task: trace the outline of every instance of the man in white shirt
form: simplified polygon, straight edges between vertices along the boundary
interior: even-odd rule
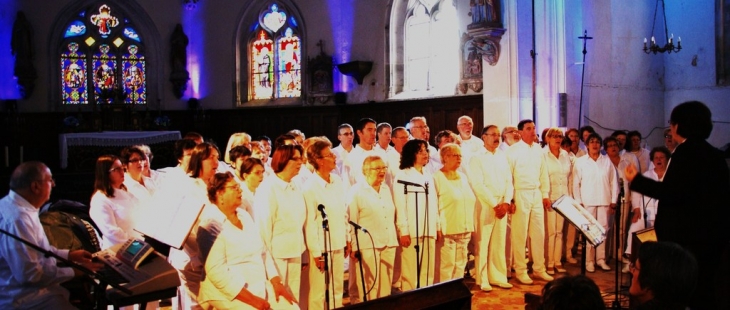
[[[425,117],[421,116],[416,116],[411,119],[409,124],[410,132],[411,136],[415,139],[426,141],[428,146],[429,154],[429,163],[426,167],[426,170],[431,174],[435,173],[439,169],[441,168],[441,162],[436,148],[429,144],[430,133],[430,129],[428,125]]]
[[[473,153],[481,151],[483,149],[484,145],[482,140],[472,135],[473,127],[473,122],[472,118],[466,115],[462,115],[457,121],[457,127],[461,141],[460,147],[461,145],[462,154],[466,157],[470,156]]]
[[[544,163],[543,151],[537,140],[534,121],[528,119],[520,121],[518,125],[522,140],[511,146],[507,152],[508,161],[513,175],[515,211],[512,217],[511,231],[512,235],[512,248],[516,277],[522,284],[532,284],[532,280],[527,274],[527,266],[525,248],[529,231],[531,246],[531,251],[533,275],[545,281],[554,280],[546,271],[544,252],[545,232],[544,213],[551,205],[549,194],[550,185],[547,167]]]
[[[378,124],[376,128],[377,142],[376,146],[386,152],[393,148],[390,144],[391,138],[392,126],[386,122]]]
[[[509,147],[515,143],[521,140],[520,133],[516,127],[510,126],[505,126],[502,132],[502,142],[499,147],[502,151],[506,152]]]
[[[84,274],[70,267],[58,267],[56,259],[52,257],[46,257],[40,252],[3,233],[0,233],[0,309],[75,309],[68,300],[68,291],[59,284]],[[92,254],[84,250],[60,250],[50,245],[39,219],[38,209],[49,200],[52,188],[55,184],[50,170],[45,164],[38,162],[24,162],[17,167],[11,175],[8,195],[0,200],[0,228],[3,230],[51,252],[95,271],[104,266],[98,263],[92,263]]]
[[[347,177],[343,177],[348,188],[356,183],[364,180],[364,176],[362,173],[362,168],[363,162],[366,157],[375,155],[384,158],[386,153],[381,149],[375,146],[376,128],[376,123],[373,119],[367,118],[363,118],[358,121],[355,128],[359,141],[359,142],[351,151],[343,165],[343,173]]]
[[[343,164],[349,154],[353,150],[354,132],[351,124],[344,123],[338,126],[338,130],[337,139],[341,142],[337,147],[333,148],[333,151],[337,157],[336,164],[337,165],[336,172],[340,177],[344,179],[343,172]]]
[[[475,153],[469,162],[468,177],[478,202],[476,207],[475,214],[476,233],[474,239],[475,246],[476,282],[483,291],[492,291],[491,283],[503,288],[512,288],[507,279],[507,265],[505,255],[506,228],[507,220],[506,214],[509,210],[514,191],[511,173],[506,156],[498,147],[500,143],[499,128],[494,125],[488,125],[482,132],[483,147],[481,152]]]

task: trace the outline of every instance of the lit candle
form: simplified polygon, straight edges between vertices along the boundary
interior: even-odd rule
[[[682,36],[678,37],[678,42],[681,43],[681,37]]]
[[[655,45],[655,38],[656,37],[652,36],[651,41],[652,45]]]
[[[8,146],[5,146],[4,150],[5,152],[5,166],[8,167],[9,167],[9,157]]]
[[[20,163],[23,163],[23,150],[24,152],[23,146],[20,146],[19,152],[20,156],[19,159],[20,157]]]
[[[647,47],[647,38],[644,38],[644,42],[643,40],[644,45],[644,49],[648,48]]]

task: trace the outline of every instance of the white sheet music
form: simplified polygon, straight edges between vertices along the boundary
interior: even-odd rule
[[[206,200],[193,194],[197,192],[194,188],[190,187],[192,184],[185,182],[174,182],[178,184],[167,184],[156,191],[149,205],[142,208],[139,221],[135,230],[147,236],[155,239],[177,249],[181,249],[184,242],[201,213]]]
[[[586,211],[583,207],[570,197],[563,195],[552,204],[553,209],[557,211],[578,228],[580,229],[587,238],[587,240],[591,245],[596,246],[600,245],[606,238],[606,232],[604,229],[591,214]]]

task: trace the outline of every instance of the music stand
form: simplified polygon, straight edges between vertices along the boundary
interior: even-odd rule
[[[579,232],[584,235],[583,242],[583,246],[581,268],[581,275],[585,275],[586,271],[587,242],[596,247],[605,241],[606,235],[606,231],[591,214],[586,211],[581,205],[571,198],[565,195],[563,195],[552,204],[552,208],[576,227]]]

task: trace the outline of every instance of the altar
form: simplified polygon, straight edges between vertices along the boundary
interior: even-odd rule
[[[123,147],[140,144],[145,144],[151,146],[153,153],[158,158],[158,150],[155,149],[154,145],[168,142],[172,142],[181,139],[181,135],[179,131],[106,131],[104,132],[68,133],[59,135],[60,166],[63,170],[69,167],[69,159],[72,159],[71,168],[77,170],[90,165],[89,161],[95,162],[98,156],[106,154],[120,155],[118,150]],[[164,153],[171,153],[173,150],[168,146],[164,149]]]

